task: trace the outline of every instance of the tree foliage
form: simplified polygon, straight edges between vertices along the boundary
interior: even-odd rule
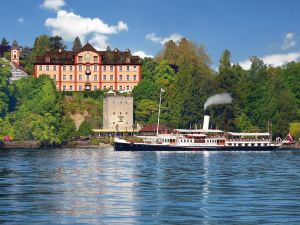
[[[82,45],[80,40],[78,36],[77,36],[74,41],[73,44],[72,51],[76,52],[77,51],[82,48]]]

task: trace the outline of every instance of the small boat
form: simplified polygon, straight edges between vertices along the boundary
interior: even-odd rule
[[[295,144],[294,138],[293,140],[291,133],[290,135],[290,133],[282,140],[282,144],[286,145],[290,145]]]
[[[158,134],[155,136],[137,136],[135,140],[131,140],[123,138],[115,137],[114,144],[115,151],[268,151],[277,149],[281,146],[281,142],[273,143],[272,142],[270,133],[247,133],[225,132],[221,130],[213,129],[209,129],[209,115],[204,115],[203,129],[174,129],[172,134]]]

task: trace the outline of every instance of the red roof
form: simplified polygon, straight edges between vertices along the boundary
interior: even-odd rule
[[[120,64],[137,65],[141,64],[140,59],[140,57],[131,55],[130,51],[128,50],[123,52],[116,49],[113,51],[97,51],[91,44],[87,43],[87,44],[77,51],[76,52],[70,51],[60,50],[62,51],[56,50],[46,51],[44,55],[36,57],[35,64],[60,64],[64,65],[69,64],[71,65],[74,64],[74,56],[79,53],[85,51],[91,51],[96,53],[99,54],[102,59],[102,63],[105,64]],[[129,62],[125,60],[129,59]]]
[[[157,130],[157,126],[156,124],[154,125],[146,125],[138,132],[156,132]],[[165,130],[169,131],[171,129],[166,125],[163,124],[159,125],[159,131],[167,131]]]
[[[26,73],[25,69],[20,65],[19,65],[13,61],[11,62],[14,68],[17,69],[21,70]]]

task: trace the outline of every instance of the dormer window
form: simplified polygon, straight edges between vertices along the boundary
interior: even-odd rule
[[[126,58],[126,63],[130,63],[130,58]]]
[[[79,62],[82,62],[82,56],[79,56],[78,59]]]
[[[48,56],[46,59],[47,64],[48,63],[50,62],[50,58]]]

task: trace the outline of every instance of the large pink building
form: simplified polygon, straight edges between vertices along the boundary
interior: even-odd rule
[[[139,56],[132,56],[129,50],[122,52],[117,49],[110,51],[98,51],[90,44],[88,43],[76,52],[60,50],[52,51],[46,51],[45,55],[37,58],[34,67],[34,76],[36,77],[45,74],[55,80],[57,89],[61,91],[78,91],[104,89],[111,89],[115,91],[130,92],[141,80],[141,62]]]

